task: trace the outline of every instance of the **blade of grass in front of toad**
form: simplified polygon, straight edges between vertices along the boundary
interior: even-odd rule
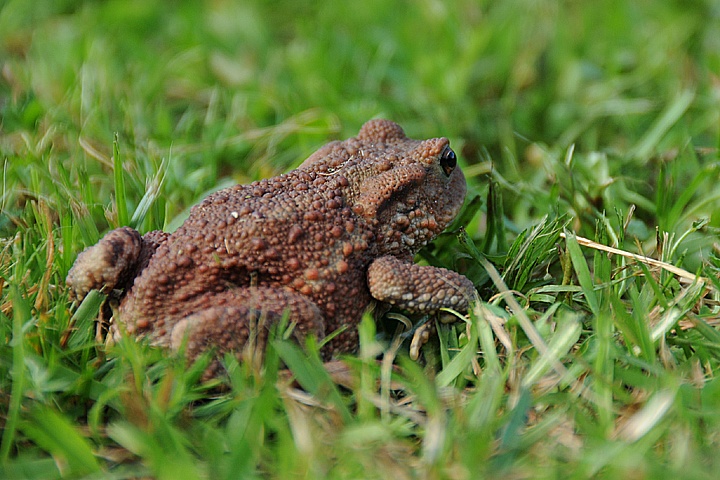
[[[71,328],[69,337],[67,341],[67,347],[71,349],[79,349],[94,341],[95,328],[96,324],[97,316],[103,303],[107,299],[105,295],[94,289],[85,297],[72,316],[70,323]]]
[[[147,462],[149,471],[140,475],[152,475],[162,479],[183,479],[192,480],[201,478],[197,463],[187,448],[188,440],[183,430],[171,425],[157,416],[153,414],[152,431],[146,431],[130,422],[122,421],[113,423],[108,426],[107,435],[117,443]]]
[[[478,336],[476,324],[477,320],[472,320],[467,330],[469,333],[466,344],[462,348],[442,370],[436,376],[435,380],[437,387],[447,387],[465,371],[471,363],[471,360],[476,356],[478,341]]]
[[[294,374],[300,385],[319,400],[328,402],[342,418],[343,422],[347,424],[351,417],[350,413],[341,395],[319,358],[319,353],[312,336],[308,336],[306,347],[309,353],[305,354],[300,347],[291,341],[283,340],[274,340],[273,346],[282,360]]]
[[[44,406],[35,405],[24,421],[20,424],[20,428],[27,437],[51,453],[58,463],[67,465],[68,469],[66,473],[76,476],[87,475],[100,472],[100,465],[94,454],[92,446],[77,430],[66,417]]]

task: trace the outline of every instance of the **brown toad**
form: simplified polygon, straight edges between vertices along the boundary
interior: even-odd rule
[[[322,350],[325,358],[357,349],[357,324],[372,298],[411,312],[433,313],[445,306],[466,312],[475,288],[466,277],[446,269],[412,264],[413,255],[441,232],[454,219],[462,205],[466,190],[465,180],[446,137],[421,141],[408,139],[399,125],[386,120],[367,121],[355,138],[329,143],[309,157],[299,168],[284,175],[215,192],[193,208],[187,221],[172,234],[155,230],[143,236],[127,226],[109,232],[99,243],[79,255],[66,280],[74,298],[81,300],[91,289],[120,292],[115,318],[130,333],[149,338],[153,344],[178,348],[187,337],[187,354],[191,359],[212,346],[220,352],[241,350],[251,334],[257,333],[256,345],[264,346],[267,328],[255,328],[277,320],[287,311],[295,324],[294,335],[300,340],[310,333],[320,338],[342,327],[347,327]]]

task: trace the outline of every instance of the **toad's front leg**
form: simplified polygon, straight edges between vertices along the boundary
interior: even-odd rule
[[[384,256],[374,260],[368,269],[367,278],[371,295],[378,300],[398,307],[412,313],[433,313],[443,308],[449,308],[462,312],[467,312],[471,301],[476,295],[476,291],[472,283],[464,276],[448,269],[429,266],[423,266],[404,262],[396,257]]]

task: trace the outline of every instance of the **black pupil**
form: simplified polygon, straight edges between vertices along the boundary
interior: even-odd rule
[[[442,153],[440,164],[446,175],[450,175],[454,169],[457,161],[455,153],[452,149],[448,148]]]

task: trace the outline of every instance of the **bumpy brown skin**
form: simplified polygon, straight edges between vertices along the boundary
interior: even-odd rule
[[[343,327],[348,327],[324,349],[325,358],[357,349],[357,323],[373,298],[412,312],[432,313],[445,306],[464,312],[475,291],[471,282],[461,275],[445,269],[412,265],[412,256],[451,223],[461,207],[466,189],[464,177],[445,137],[421,141],[408,139],[397,124],[383,120],[367,121],[356,138],[328,144],[307,159],[296,171],[247,185],[239,185],[214,193],[193,208],[186,222],[175,233],[151,232],[142,237],[127,226],[110,232],[98,244],[83,251],[68,275],[67,283],[76,299],[82,299],[91,289],[124,289],[116,317],[129,333],[148,337],[155,344],[178,348],[185,340],[190,358],[214,346],[220,353],[241,350],[250,337],[262,347],[268,325],[289,311],[298,340],[309,334],[321,337]]]

